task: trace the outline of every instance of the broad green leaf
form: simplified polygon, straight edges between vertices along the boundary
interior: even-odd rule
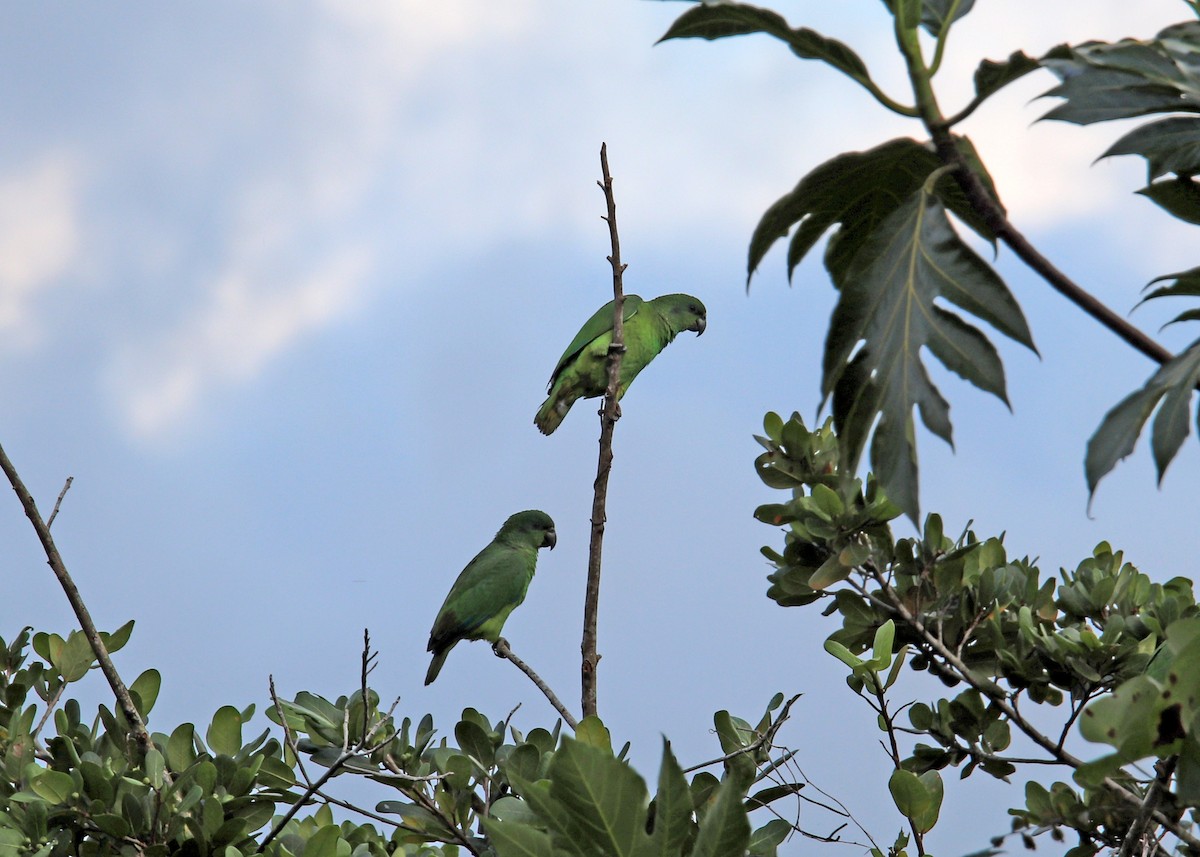
[[[1171,117],[1142,125],[1121,137],[1099,157],[1103,158],[1120,155],[1140,155],[1147,160],[1149,182],[1168,173],[1189,174],[1200,173],[1200,117]]]
[[[944,787],[939,773],[935,770],[929,770],[919,775],[919,780],[929,796],[930,804],[928,808],[913,819],[915,826],[923,833],[927,833],[935,826],[939,816],[944,794]]]
[[[565,737],[550,766],[550,796],[562,806],[585,835],[589,848],[607,857],[622,857],[635,854],[635,850],[646,848],[645,813],[647,794],[645,783],[627,764],[614,758],[611,753]]]
[[[790,28],[783,17],[770,10],[743,3],[723,2],[719,4],[705,4],[694,7],[678,17],[658,42],[679,38],[703,38],[707,40],[756,33],[765,33],[783,41],[795,55],[803,59],[813,59],[823,61],[862,85],[868,85],[870,78],[866,65],[854,51],[842,42],[828,38],[808,28]]]
[[[695,827],[692,817],[693,807],[689,787],[681,768],[671,750],[669,742],[664,739],[657,794],[654,803],[655,808],[649,853],[661,857],[673,857],[680,854],[681,849]]]
[[[597,716],[590,715],[580,721],[575,732],[575,740],[593,747],[604,750],[612,754],[611,736],[608,730]]]
[[[948,404],[933,384],[920,358],[926,348],[946,367],[983,390],[991,392],[1007,404],[1003,366],[991,342],[979,331],[933,301],[943,299],[987,322],[1002,333],[1035,351],[1027,324],[1013,296],[992,269],[962,242],[951,226],[943,204],[922,187],[876,227],[851,264],[830,327],[825,349],[823,392],[833,400],[833,414],[847,459],[857,465],[873,425],[872,468],[887,497],[915,521],[919,520],[916,454],[913,408],[918,408],[927,429],[952,444]]]
[[[341,838],[338,825],[330,824],[319,828],[304,844],[304,857],[339,857],[338,845]]]
[[[494,759],[494,748],[492,742],[487,733],[483,728],[473,721],[464,719],[459,721],[455,727],[455,737],[462,751],[486,766],[491,764]]]
[[[701,821],[697,837],[690,857],[726,857],[744,854],[748,848],[751,832],[749,820],[743,802],[746,786],[751,780],[739,776],[736,768],[731,768],[716,791],[716,797]]]
[[[787,252],[788,278],[812,248],[829,229],[837,227],[827,245],[824,263],[838,288],[843,286],[847,269],[879,223],[896,210],[913,193],[921,188],[931,173],[942,165],[932,146],[901,137],[864,152],[843,153],[813,169],[791,190],[766,210],[752,234],[748,254],[748,282],[771,246],[796,226]],[[946,206],[980,236],[994,244],[995,236],[986,222],[976,213],[952,176],[944,174],[933,189]],[[999,204],[994,185],[969,139],[955,136],[957,146]]]
[[[146,718],[156,701],[161,685],[161,677],[158,671],[153,669],[148,669],[139,676],[129,688],[132,693],[136,694],[141,703],[137,707],[142,717]]]
[[[75,782],[69,774],[59,771],[47,769],[42,769],[40,773],[30,781],[30,787],[37,795],[54,804],[60,804],[65,803],[76,789]]]
[[[224,706],[215,713],[211,724],[206,733],[206,738],[209,746],[215,754],[235,756],[242,747],[242,723],[240,711],[231,706]]]
[[[549,834],[528,825],[513,821],[502,821],[496,818],[482,818],[482,825],[499,857],[553,857],[554,853]]]
[[[753,832],[747,847],[748,852],[751,857],[776,857],[778,846],[783,843],[793,829],[790,823],[780,818],[775,818]]]
[[[1200,184],[1193,179],[1181,177],[1154,183],[1136,192],[1149,198],[1169,213],[1178,218],[1194,224],[1200,224]]]
[[[74,682],[83,678],[87,673],[95,661],[95,656],[86,636],[80,631],[72,631],[68,636],[65,643],[58,652],[54,665],[60,672],[66,682]]]
[[[550,794],[551,784],[545,780],[534,782],[524,780],[506,768],[506,774],[516,791],[550,833],[558,848],[571,855],[587,855],[585,830],[576,820],[573,814],[559,801]]]
[[[194,726],[190,723],[184,723],[177,727],[172,733],[167,743],[166,750],[166,757],[170,770],[180,773],[187,769],[196,759],[196,753],[194,747]]]
[[[933,798],[926,786],[916,774],[904,769],[895,769],[889,780],[888,787],[897,808],[905,818],[914,821],[929,811],[933,804]]]
[[[903,199],[920,187],[931,172],[940,165],[936,155],[930,148],[911,139],[903,138],[890,141],[865,152],[844,153],[813,169],[790,191],[766,210],[750,239],[747,283],[771,246],[797,224],[797,229],[790,243],[787,263],[789,276],[826,231],[837,225],[839,250],[827,250],[827,263],[836,281],[878,222],[894,211]]]
[[[104,645],[110,655],[118,651],[126,645],[130,637],[135,624],[135,620],[129,620],[115,631],[111,633],[103,632],[98,633]]]
[[[1200,339],[1159,368],[1142,389],[1131,393],[1109,411],[1089,441],[1085,461],[1085,469],[1090,496],[1094,496],[1098,483],[1119,461],[1130,454],[1145,424],[1161,401],[1161,405],[1152,430],[1152,448],[1160,484],[1167,468],[1189,432],[1187,414],[1193,390],[1200,379]]]
[[[976,99],[982,101],[994,94],[1004,87],[1027,74],[1040,68],[1041,64],[1037,59],[1030,57],[1020,50],[1011,54],[1007,60],[1000,62],[984,59],[978,67],[974,75]]]
[[[1154,40],[1125,39],[1111,44],[1092,42],[1076,46],[1067,51],[1043,58],[1043,64],[1054,72],[1062,82],[1044,95],[1067,99],[1043,117],[1083,124],[1155,113],[1200,112],[1200,75],[1196,74],[1195,53],[1200,40],[1200,22],[1190,22],[1165,29]]]

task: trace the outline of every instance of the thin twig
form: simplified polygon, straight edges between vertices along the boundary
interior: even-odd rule
[[[789,717],[790,709],[802,694],[796,694],[785,703],[778,716],[760,735],[747,745],[717,758],[685,768],[682,773],[686,774],[730,760],[738,756],[756,751],[765,745],[769,746],[780,728]]]
[[[52,715],[58,703],[61,699],[67,687],[67,682],[64,681],[46,704],[46,709],[42,717],[35,728],[30,734],[31,739],[36,742],[40,733]]]
[[[1137,814],[1125,834],[1117,857],[1132,857],[1134,850],[1142,841],[1146,834],[1147,823],[1154,814],[1165,793],[1169,792],[1169,784],[1176,767],[1178,756],[1173,756],[1160,760],[1155,765],[1157,775],[1147,791]]]
[[[116,669],[74,581],[68,572],[49,530],[38,511],[36,503],[5,452],[0,445],[0,464],[38,536],[49,564],[65,593],[103,673],[130,728],[130,733],[143,754],[153,748],[153,742],[125,684]],[[172,781],[170,773],[164,770],[164,781],[169,785]]]
[[[277,694],[272,675],[269,679],[270,695],[284,729],[285,739],[295,755],[302,774],[307,784],[305,791],[279,820],[257,847],[256,853],[262,853],[269,843],[280,834],[287,824],[321,789],[348,761],[364,751],[369,753],[379,747],[371,745],[377,733],[390,719],[399,701],[398,697],[387,711],[368,731],[364,720],[364,735],[351,747],[349,720],[350,706],[346,707],[343,713],[342,738],[341,752],[322,775],[314,781],[310,779],[302,764],[299,748],[288,727],[282,705]],[[364,686],[370,663],[372,659],[369,655],[369,635],[364,634],[364,654],[362,660],[362,679]]]
[[[607,488],[613,456],[612,447],[613,430],[620,413],[618,399],[620,363],[625,349],[623,334],[623,274],[626,267],[621,261],[613,183],[608,164],[606,144],[602,143],[600,154],[603,180],[598,182],[606,198],[606,220],[610,235],[611,255],[607,257],[612,269],[614,318],[612,339],[608,351],[608,378],[602,411],[598,461],[591,518],[591,531],[581,653],[581,687],[582,709],[584,717],[597,714],[597,669],[600,656],[597,652],[597,625],[603,537],[605,528]]]
[[[511,648],[506,639],[501,637],[493,645],[493,651],[499,657],[504,658],[510,661],[528,676],[573,730],[577,729],[578,722],[544,681],[531,667],[512,652]]]
[[[885,746],[885,750],[891,758],[895,771],[899,771],[903,768],[901,755],[896,736],[892,715],[888,711],[886,698],[877,675],[871,673],[870,688],[878,704],[877,712],[885,727],[890,746]],[[914,819],[906,817],[919,855],[925,855],[922,832]]]
[[[50,529],[59,512],[63,500],[73,482],[73,476],[68,476],[62,489],[57,499],[51,514],[46,522],[47,529]]]

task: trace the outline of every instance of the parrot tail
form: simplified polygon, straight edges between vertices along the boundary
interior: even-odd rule
[[[425,682],[426,687],[435,680],[440,672],[450,651],[450,647],[440,652],[435,653],[426,675]]]
[[[567,399],[552,393],[541,406],[535,416],[534,423],[543,434],[550,435],[558,428],[573,403],[573,399]]]

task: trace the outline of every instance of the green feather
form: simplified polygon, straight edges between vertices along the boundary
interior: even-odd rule
[[[609,301],[587,321],[564,352],[552,373],[548,387],[549,395],[536,414],[534,422],[543,434],[551,434],[560,424],[576,399],[602,396],[607,386],[607,354],[613,331],[613,302]],[[706,326],[706,311],[702,302],[690,295],[672,294],[645,301],[635,295],[625,296],[622,315],[625,352],[622,359],[618,381],[618,400],[622,397],[636,376],[684,329],[703,333]]]
[[[483,639],[496,642],[508,615],[523,602],[535,571],[538,548],[555,546],[556,536],[553,520],[543,511],[529,510],[510,516],[493,539],[459,574],[436,617],[426,650],[434,654],[425,681],[426,686],[437,677],[449,652],[459,641]]]

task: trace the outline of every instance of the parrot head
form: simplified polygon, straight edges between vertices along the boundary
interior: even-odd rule
[[[673,329],[678,332],[686,330],[696,332],[699,336],[706,330],[706,308],[700,300],[687,294],[671,294],[656,298],[653,302],[658,310],[668,319]]]
[[[508,518],[502,527],[498,536],[509,535],[516,535],[525,536],[531,539],[537,548],[549,547],[553,549],[557,540],[554,522],[547,513],[537,510],[529,510],[514,514]]]

